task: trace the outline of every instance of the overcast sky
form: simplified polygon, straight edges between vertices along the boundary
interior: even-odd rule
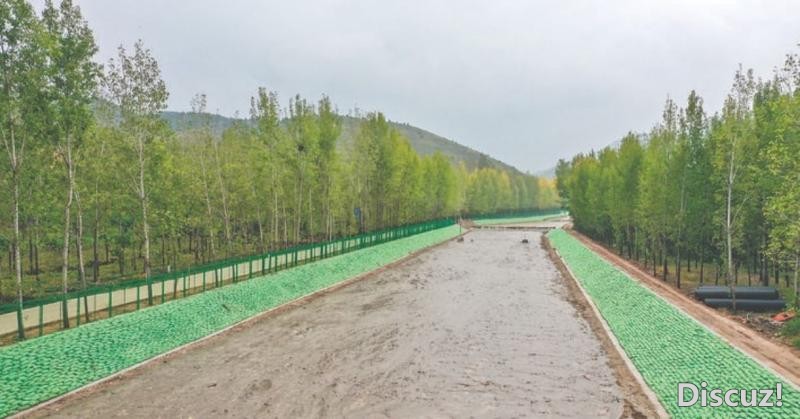
[[[313,100],[327,93],[344,113],[354,108],[383,111],[391,120],[410,123],[489,154],[527,171],[552,167],[558,158],[610,144],[630,130],[645,131],[657,121],[667,94],[682,102],[691,88],[705,97],[707,109],[718,110],[739,62],[767,78],[788,52],[800,52],[800,1],[527,1],[406,1],[106,0],[77,0],[94,31],[100,50],[98,60],[106,63],[120,43],[129,46],[140,37],[159,61],[170,92],[169,109],[188,110],[191,96],[200,91],[209,96],[209,109],[225,115],[248,114],[249,98],[260,85],[278,92],[283,102],[296,93]]]

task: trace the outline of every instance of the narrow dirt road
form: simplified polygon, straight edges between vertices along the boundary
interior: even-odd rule
[[[483,230],[468,233],[462,243],[454,241],[304,305],[264,319],[233,333],[226,334],[35,413],[64,417],[342,417],[510,417],[554,415],[576,417],[620,417],[624,402],[602,346],[583,318],[567,300],[567,290],[557,270],[540,246],[540,232]]]

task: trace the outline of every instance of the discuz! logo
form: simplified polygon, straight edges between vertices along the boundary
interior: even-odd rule
[[[678,383],[678,407],[689,407],[698,405],[702,407],[718,407],[722,406],[735,407],[778,407],[782,406],[782,384],[777,382],[775,388],[757,389],[732,389],[710,388],[707,382],[703,381],[699,386],[693,383]]]

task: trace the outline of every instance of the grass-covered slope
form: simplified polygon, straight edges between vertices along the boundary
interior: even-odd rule
[[[398,260],[415,251],[451,238],[459,233],[459,226],[450,226],[349,253],[273,274],[109,319],[95,322],[0,349],[0,418],[70,391],[190,342],[194,341],[264,311],[339,282]]]
[[[554,230],[547,236],[596,305],[628,356],[671,415],[680,418],[714,417],[771,418],[800,418],[800,393],[753,360],[623,273],[563,230]],[[782,383],[782,407],[700,407],[699,403],[692,407],[678,407],[678,383],[693,383],[699,387],[705,381],[710,389],[774,389],[778,381]]]

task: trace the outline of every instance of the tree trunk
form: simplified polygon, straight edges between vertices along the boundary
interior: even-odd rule
[[[727,249],[727,278],[731,293],[732,299],[732,306],[734,313],[736,310],[736,300],[734,279],[732,249],[732,199],[734,179],[735,175],[734,168],[734,151],[732,148],[730,155],[729,172],[727,186],[726,209],[726,222],[725,229]]]
[[[277,179],[274,156],[270,156],[272,157],[271,168],[271,183],[273,198],[273,221],[272,225],[273,229],[273,236],[272,245],[278,242],[279,238],[278,227],[278,200]]]
[[[680,245],[676,246],[676,259],[675,263],[676,271],[676,284],[677,288],[681,289],[681,260]]]
[[[692,266],[692,260],[693,252],[689,251],[687,251],[686,256],[686,262],[687,272],[691,272]]]
[[[69,258],[70,235],[71,221],[71,217],[70,213],[73,200],[73,195],[72,182],[68,181],[66,202],[64,208],[64,217],[62,255],[62,289],[63,293],[62,298],[62,325],[65,329],[70,327],[69,322],[69,318],[67,302],[68,284]],[[65,157],[67,160],[68,169],[71,173],[71,164],[69,157]]]
[[[142,213],[142,224],[144,245],[143,264],[147,285],[148,295],[148,305],[152,305],[153,301],[152,285],[150,281],[151,277],[150,266],[150,247],[147,200],[145,185],[145,160],[144,139],[141,135],[137,138],[138,142],[138,151],[139,167],[138,190]]]
[[[704,260],[705,252],[705,247],[703,243],[701,241],[701,251],[699,261],[700,264],[699,269],[700,270],[699,277],[699,281],[700,285],[703,285],[704,281],[704,272],[705,258]]]
[[[313,219],[314,212],[313,211],[313,197],[312,193],[313,191],[310,186],[308,189],[308,199],[307,203],[308,207],[308,231],[309,241],[313,241],[314,236]]]
[[[35,276],[37,283],[38,283],[40,279],[41,267],[40,269],[39,246],[38,247],[39,240],[39,230],[37,227],[36,232],[36,237],[34,249],[35,255],[34,254],[35,272]]]
[[[296,191],[297,195],[297,204],[295,218],[295,231],[294,238],[295,244],[300,243],[300,229],[302,213],[303,197],[303,177],[301,173],[298,182],[298,186]]]
[[[94,206],[93,229],[93,242],[92,244],[93,256],[92,269],[93,281],[96,285],[99,280],[99,265],[100,267],[98,250],[99,232],[99,176],[96,175],[94,185]]]
[[[76,234],[76,249],[77,253],[79,278],[83,288],[85,291],[87,288],[85,265],[83,250],[83,233],[82,210],[79,192],[75,185],[75,176],[73,171],[72,181],[73,183],[73,190],[77,213],[76,225],[77,229]],[[89,322],[89,317],[88,296],[84,296],[84,312],[86,321]]]
[[[653,276],[656,276],[657,274],[657,267],[658,263],[657,258],[657,253],[655,250],[655,248],[653,248],[652,255],[652,262]]]
[[[261,205],[256,204],[256,209],[257,223],[259,242],[257,253],[262,254],[265,252],[264,247],[265,243],[264,234],[263,221],[263,217]],[[259,202],[257,193],[255,189],[255,182],[251,186],[252,195],[254,202]]]
[[[23,320],[23,299],[22,276],[21,255],[19,243],[20,243],[20,221],[19,198],[20,181],[19,177],[19,160],[16,154],[16,144],[12,126],[10,135],[11,137],[11,161],[12,171],[13,193],[14,226],[13,249],[14,268],[15,272],[18,304],[17,311],[17,317],[18,337],[21,341],[25,339],[25,334]]]
[[[93,277],[93,281],[96,285],[99,280],[99,266],[98,243],[99,229],[98,210],[96,206],[95,211],[92,248],[93,254],[92,271]]]
[[[33,258],[34,260],[33,239],[33,233],[31,228],[28,228],[28,248],[29,266],[28,273],[30,274],[34,274],[34,263]]]
[[[800,252],[797,252],[795,260],[795,267],[793,279],[793,283],[795,299],[795,306],[799,305],[798,304],[798,298],[800,294],[798,294],[798,277],[800,270]]]
[[[208,225],[210,252],[214,258],[216,253],[214,238],[215,233],[213,225],[214,225],[213,212],[207,177],[207,171],[205,161],[205,156],[201,156],[200,160],[206,205]]]
[[[222,201],[224,223],[226,243],[226,257],[230,257],[231,253],[231,227],[229,211],[228,210],[227,193],[223,177],[222,165],[219,156],[219,151],[217,146],[213,146],[214,150],[215,161],[217,168],[217,175]]]

